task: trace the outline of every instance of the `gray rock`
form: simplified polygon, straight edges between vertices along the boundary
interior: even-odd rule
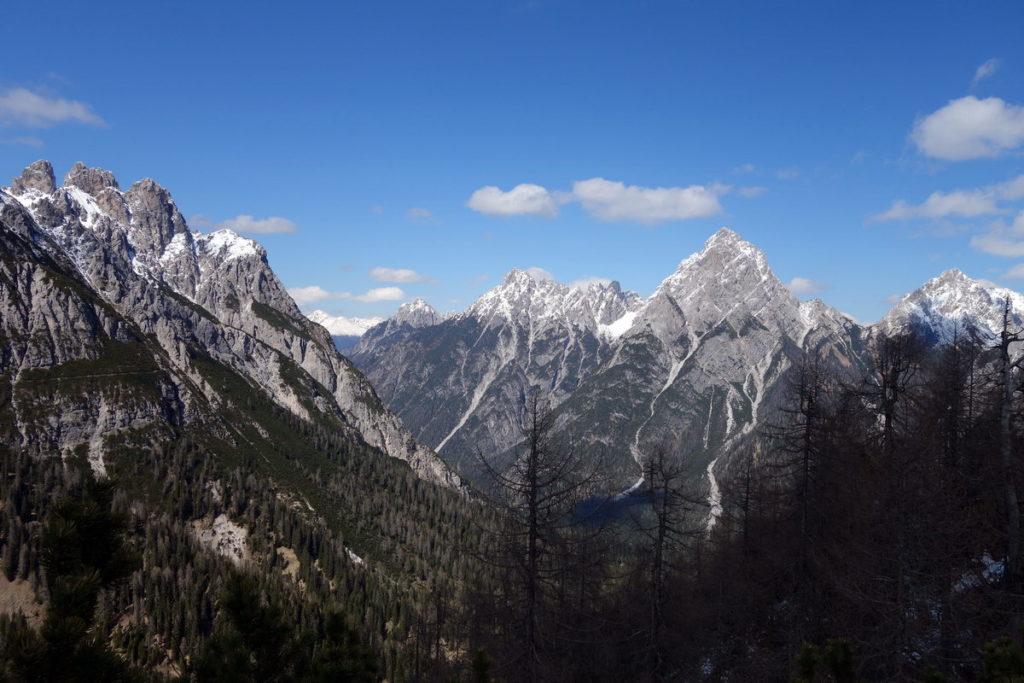
[[[25,168],[21,175],[12,181],[12,191],[16,194],[23,194],[31,190],[35,190],[43,194],[50,194],[56,189],[54,173],[51,164],[45,160],[39,160]]]
[[[118,183],[112,173],[103,169],[86,167],[82,162],[77,162],[65,177],[64,186],[76,187],[89,194],[95,196],[105,188],[119,189]]]
[[[336,351],[326,330],[304,318],[268,264],[265,250],[254,242],[226,230],[204,235],[190,232],[168,191],[149,179],[140,181],[121,194],[110,173],[78,165],[69,176],[70,184],[47,195],[26,186],[1,195],[5,236],[25,240],[39,261],[59,260],[63,282],[91,303],[86,308],[57,296],[58,290],[33,283],[48,271],[38,264],[24,272],[12,272],[18,304],[13,311],[2,311],[8,337],[28,340],[9,354],[11,372],[58,367],[73,358],[102,359],[102,349],[117,341],[158,345],[153,358],[166,380],[157,396],[173,396],[173,407],[154,398],[150,415],[153,426],[168,426],[167,414],[185,422],[211,419],[201,407],[222,401],[194,363],[194,349],[198,349],[267,393],[272,399],[304,420],[336,419],[361,440],[389,455],[405,460],[426,479],[461,488],[460,479],[429,449],[414,441],[399,419],[384,409],[366,378]],[[91,409],[72,412],[100,426],[90,434],[71,428],[60,418],[52,426],[66,438],[60,448],[94,443],[93,437],[104,429],[134,429],[147,420],[123,408],[125,423],[101,419],[104,414],[119,419],[115,404],[98,404]],[[37,430],[31,440],[37,444],[51,443]],[[37,336],[41,344],[32,343],[34,329],[50,331]],[[109,328],[105,338],[97,332]]]

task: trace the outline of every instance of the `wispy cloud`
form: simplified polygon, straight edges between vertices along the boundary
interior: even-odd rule
[[[379,282],[400,283],[416,283],[424,281],[428,279],[426,276],[411,269],[398,269],[383,267],[376,267],[370,270],[369,274],[372,279]]]
[[[613,282],[611,279],[597,276],[589,276],[567,283],[570,288],[586,291],[593,285],[598,285],[605,286],[609,285]]]
[[[94,112],[88,104],[75,100],[50,97],[21,87],[8,90],[0,96],[0,125],[21,125],[40,128],[47,127],[60,123],[71,122],[97,126],[105,125],[104,120]]]
[[[217,225],[220,229],[228,228],[240,233],[257,234],[295,233],[297,227],[295,223],[285,218],[273,216],[263,219],[256,219],[248,215],[240,215],[234,218],[223,221]]]
[[[29,136],[21,136],[23,137],[4,138],[0,138],[0,144],[11,145],[19,145],[38,148],[44,146],[44,144],[42,140],[38,138]]]
[[[263,219],[256,219],[250,215],[242,215],[216,223],[203,214],[199,213],[189,217],[188,222],[192,227],[202,229],[229,229],[239,233],[248,234],[288,234],[296,232],[297,228],[295,223],[285,218],[273,216]]]
[[[737,189],[737,193],[741,196],[747,198],[755,198],[762,195],[766,192],[766,188],[759,186],[751,186],[749,187],[741,187]]]
[[[998,58],[991,58],[978,67],[975,72],[971,85],[972,90],[982,81],[995,73],[1001,65],[1002,60]]]
[[[903,293],[895,293],[891,294],[883,299],[883,303],[892,306],[898,304],[904,298],[905,294]]]
[[[923,154],[930,157],[950,161],[958,161],[988,157],[995,157],[1014,149],[1024,143],[1024,107],[1014,105],[996,97],[980,99],[970,95],[952,101],[938,110],[918,121],[911,132],[911,140]]]
[[[553,281],[555,278],[551,272],[543,268],[534,266],[525,269],[525,272],[536,281]]]
[[[429,209],[421,207],[412,207],[406,211],[406,216],[410,221],[432,223],[436,224],[441,222]]]
[[[345,299],[363,302],[375,302],[400,300],[406,298],[406,293],[398,287],[384,287],[371,289],[362,294],[354,294],[346,291],[338,292],[329,291],[317,285],[304,287],[288,288],[288,292],[300,307],[327,300]]]
[[[795,294],[808,295],[812,295],[824,291],[828,287],[825,283],[801,277],[795,277],[786,285],[789,290]]]
[[[1024,198],[1024,174],[1004,182],[979,188],[967,189],[960,189],[949,192],[935,191],[921,204],[912,204],[904,200],[898,200],[886,211],[871,217],[872,221],[907,220],[920,218],[937,219],[951,217],[964,217],[969,218],[1004,213],[1008,210],[998,202],[1013,202]]]
[[[1020,211],[1011,225],[1007,225],[1002,221],[996,221],[990,225],[985,233],[979,234],[971,238],[970,243],[972,247],[986,253],[1007,257],[1024,257],[1024,211]]]

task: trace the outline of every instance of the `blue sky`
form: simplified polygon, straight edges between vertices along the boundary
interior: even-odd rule
[[[25,3],[9,18],[0,88],[0,172],[11,177],[37,158],[50,158],[61,175],[77,160],[114,170],[123,186],[147,176],[169,188],[195,227],[240,226],[268,248],[271,264],[289,288],[303,288],[304,309],[358,316],[390,314],[404,299],[422,295],[441,310],[462,309],[513,267],[541,267],[563,282],[604,276],[646,295],[715,230],[727,225],[763,249],[778,277],[866,322],[883,315],[887,297],[913,289],[948,267],[1024,290],[1024,178],[1024,126],[1024,3],[1014,2],[601,2],[539,1],[377,2],[319,3]]]

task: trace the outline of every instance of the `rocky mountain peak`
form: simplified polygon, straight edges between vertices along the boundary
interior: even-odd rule
[[[131,213],[133,246],[139,251],[150,251],[161,252],[176,234],[187,232],[186,221],[176,206],[169,192],[153,180],[148,178],[136,182],[123,194]]]
[[[1024,296],[1009,289],[987,285],[981,281],[973,279],[958,269],[950,269],[923,284],[920,288],[906,295],[876,326],[887,334],[912,325],[927,336],[939,340],[949,339],[956,328],[969,324],[978,328],[983,334],[994,335],[1002,328],[1003,307],[1008,300],[1011,306],[1012,326],[1018,327],[1024,324]]]
[[[120,189],[114,174],[104,169],[92,167],[86,167],[84,163],[78,161],[64,178],[64,186],[76,187],[93,196],[97,195],[106,188]]]
[[[706,291],[707,295],[723,294],[727,291],[739,296],[745,296],[747,291],[769,285],[773,295],[779,287],[785,289],[769,268],[763,252],[728,228],[722,228],[709,238],[701,251],[693,254],[682,261],[675,272],[663,281],[657,292],[674,292],[685,295],[698,289]]]
[[[228,229],[221,229],[208,234],[200,235],[195,241],[202,251],[222,262],[243,258],[254,257],[266,262],[266,253],[265,248],[254,240],[244,237]]]
[[[391,320],[398,324],[404,323],[414,327],[424,327],[438,324],[444,319],[424,298],[416,298],[401,305],[397,312],[392,316]]]
[[[13,179],[11,187],[14,194],[21,195],[32,189],[47,195],[54,193],[56,187],[55,178],[52,165],[47,160],[38,160],[25,168],[19,177]]]

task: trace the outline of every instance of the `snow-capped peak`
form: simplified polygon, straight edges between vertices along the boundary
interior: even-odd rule
[[[364,318],[337,316],[331,315],[321,310],[316,310],[305,316],[310,320],[323,326],[333,336],[361,336],[370,328],[384,321],[381,317]]]
[[[629,311],[635,311],[642,306],[642,300],[635,292],[623,291],[617,282],[594,279],[582,286],[577,283],[567,285],[556,282],[544,273],[513,269],[505,277],[502,283],[484,294],[467,309],[464,315],[495,323],[513,322],[526,326],[550,323],[560,323],[579,326],[596,332],[613,324]]]
[[[920,288],[906,295],[876,326],[887,334],[911,324],[925,332],[940,339],[951,338],[955,328],[972,325],[985,336],[994,337],[1002,328],[1004,303],[1009,302],[1011,307],[1011,325],[1018,330],[1024,322],[1024,295],[1008,289],[991,285],[971,278],[958,269],[950,269],[923,284]]]
[[[253,240],[242,236],[229,229],[221,229],[210,233],[201,235],[195,240],[200,249],[212,255],[219,255],[223,261],[229,261],[234,259],[250,257],[262,258],[265,254],[264,248]]]

